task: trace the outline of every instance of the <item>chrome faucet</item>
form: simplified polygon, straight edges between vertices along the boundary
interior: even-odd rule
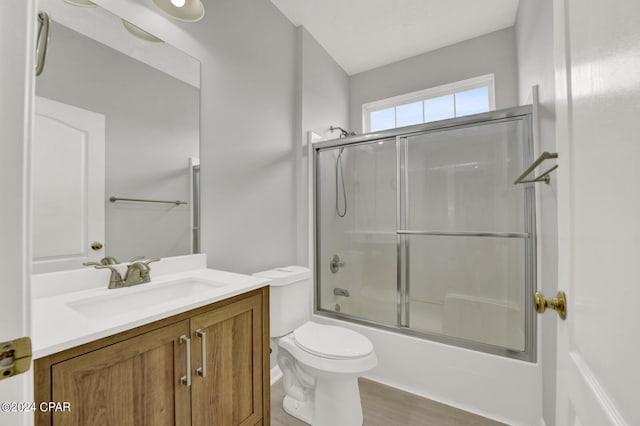
[[[129,265],[124,279],[125,283],[125,286],[129,286],[134,285],[150,282],[150,270],[149,263],[161,260],[156,258],[142,261],[137,261]]]
[[[108,288],[113,289],[131,286],[150,282],[150,270],[149,263],[159,261],[159,257],[142,261],[136,261],[128,265],[127,266],[127,271],[123,280],[119,271],[114,267],[110,265],[98,265],[94,267],[97,269],[103,269],[107,268],[111,270],[111,273]]]
[[[96,265],[94,269],[103,269],[107,268],[111,270],[111,273],[109,282],[108,289],[120,288],[124,286],[124,283],[122,279],[121,275],[118,270],[114,267],[109,265]]]

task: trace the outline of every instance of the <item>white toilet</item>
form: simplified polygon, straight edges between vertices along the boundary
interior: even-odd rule
[[[271,279],[270,290],[270,334],[278,349],[277,361],[284,377],[285,398],[282,405],[287,413],[313,426],[361,426],[364,422],[357,378],[377,365],[377,360],[371,340],[362,335],[346,328],[319,324],[310,321],[312,281],[310,270],[300,266],[290,266],[257,273],[253,275]]]

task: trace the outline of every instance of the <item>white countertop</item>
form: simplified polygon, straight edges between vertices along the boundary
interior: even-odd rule
[[[210,269],[206,269],[206,255],[191,255],[164,259],[160,262],[151,264],[151,283],[116,289],[107,289],[109,271],[87,269],[34,275],[32,281],[32,332],[33,358],[37,359],[51,354],[193,309],[262,287],[269,283],[268,279]],[[134,307],[129,303],[116,304],[107,314],[85,313],[73,308],[74,304],[123,296],[126,302],[128,294],[135,298],[136,293],[150,294],[153,290],[165,288],[169,285],[179,285],[194,281],[216,285],[203,292],[188,292],[149,304],[140,303]]]

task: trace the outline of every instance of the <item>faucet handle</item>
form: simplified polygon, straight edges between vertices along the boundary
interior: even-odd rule
[[[102,258],[100,262],[91,261],[82,263],[85,266],[98,266],[103,265],[101,266],[108,265],[114,265],[119,264],[118,260],[111,256],[107,256],[107,257]]]
[[[138,262],[147,265],[152,262],[160,261],[162,259],[158,258],[154,258],[146,259],[146,256],[135,256],[130,259],[129,258],[129,262]]]

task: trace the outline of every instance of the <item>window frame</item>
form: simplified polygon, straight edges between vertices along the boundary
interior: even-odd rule
[[[416,102],[423,102],[430,99],[448,95],[454,95],[459,92],[485,87],[489,88],[489,111],[495,111],[495,75],[493,73],[484,75],[413,92],[401,95],[366,103],[362,105],[362,117],[363,133],[371,133],[370,126],[371,113],[394,107],[394,124],[398,120],[395,111],[396,107]],[[454,97],[454,118],[456,117],[455,112],[455,95]],[[425,123],[424,118],[424,105],[423,107],[423,120],[421,124]]]

